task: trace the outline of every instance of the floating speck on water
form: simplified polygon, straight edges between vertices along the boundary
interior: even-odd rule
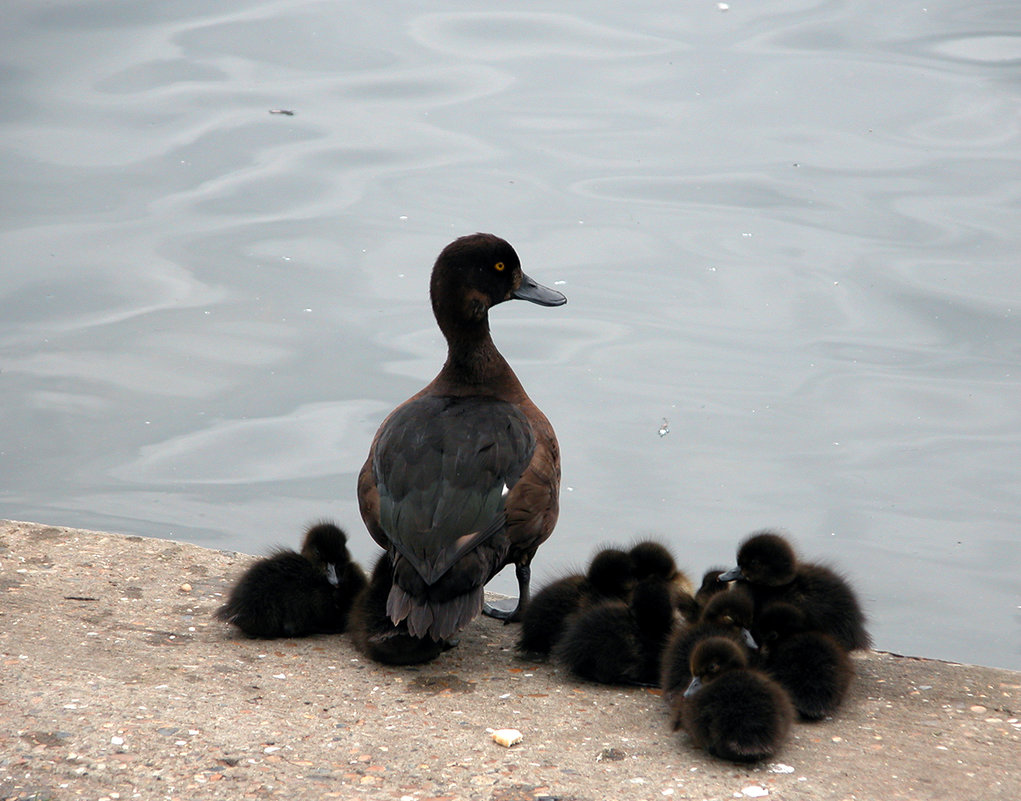
[[[670,431],[668,418],[663,418],[661,425],[658,431],[659,437],[665,437]]]
[[[717,2],[717,9],[722,12],[728,11],[730,7],[729,3],[723,2]]]
[[[556,280],[558,281],[554,281],[554,285],[566,285],[568,281],[562,280]]]
[[[400,221],[405,222],[408,220],[408,216],[404,215],[401,215],[399,218]]]

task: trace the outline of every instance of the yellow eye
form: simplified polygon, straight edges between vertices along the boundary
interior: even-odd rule
[[[501,272],[505,269],[505,265],[504,262],[498,262],[494,264],[494,269],[497,271]]]

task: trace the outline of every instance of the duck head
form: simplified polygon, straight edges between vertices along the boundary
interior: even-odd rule
[[[793,549],[786,539],[776,533],[762,532],[752,536],[743,542],[738,551],[736,567],[719,576],[719,581],[730,581],[742,579],[754,585],[767,586],[784,586],[794,580],[797,569],[797,560]]]
[[[491,234],[478,233],[459,238],[445,247],[435,262],[430,283],[430,292],[433,310],[441,330],[448,336],[459,330],[481,327],[488,328],[488,309],[507,300],[520,299],[546,306],[558,306],[566,303],[566,297],[560,292],[541,285],[523,273],[518,256],[509,243]]]

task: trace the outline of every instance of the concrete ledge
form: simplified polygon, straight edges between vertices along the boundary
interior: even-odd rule
[[[470,625],[457,648],[418,668],[389,668],[361,659],[345,636],[269,641],[241,640],[211,616],[233,580],[253,558],[175,542],[0,521],[0,799],[171,799],[326,798],[421,799],[721,799],[767,797],[778,799],[1015,799],[1021,795],[1021,673],[873,653],[860,658],[853,692],[838,716],[816,725],[798,724],[777,762],[746,768],[709,758],[672,731],[657,692],[577,683],[550,665],[521,661],[512,650],[516,629],[485,618]],[[506,749],[494,743],[487,729],[519,728],[522,743]]]

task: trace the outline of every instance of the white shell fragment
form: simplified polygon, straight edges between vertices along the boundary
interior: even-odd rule
[[[515,729],[500,729],[492,731],[492,739],[497,743],[505,747],[510,747],[522,741],[523,737],[522,733]]]

